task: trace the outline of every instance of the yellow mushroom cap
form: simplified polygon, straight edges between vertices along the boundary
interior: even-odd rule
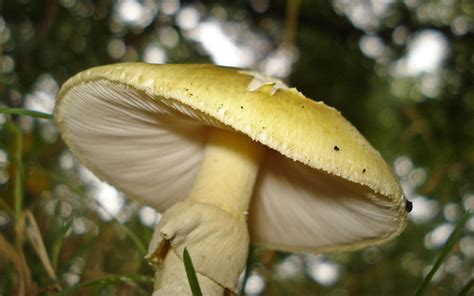
[[[102,179],[130,195],[162,211],[187,197],[201,160],[208,130],[212,127],[232,130],[245,134],[268,148],[260,169],[249,211],[249,226],[252,242],[276,249],[291,251],[322,251],[351,250],[386,241],[403,231],[406,221],[405,202],[398,182],[380,155],[338,111],[320,102],[312,101],[293,88],[289,88],[280,81],[253,72],[210,65],[154,65],[135,63],[127,63],[92,68],[74,76],[64,84],[60,91],[55,111],[55,118],[65,142],[82,163]]]

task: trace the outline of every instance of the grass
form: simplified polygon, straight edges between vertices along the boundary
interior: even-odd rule
[[[458,296],[467,296],[470,291],[472,291],[472,289],[474,286],[474,278],[471,278],[462,289],[458,294]]]
[[[155,278],[151,277],[142,275],[130,275],[126,276],[122,275],[114,275],[98,279],[87,281],[81,283],[65,289],[57,294],[59,296],[71,295],[72,293],[77,292],[82,288],[94,288],[98,289],[113,285],[113,286],[121,284],[131,284],[136,287],[140,295],[149,295],[149,292],[138,286],[136,284],[141,282],[146,283],[153,283]]]
[[[35,118],[46,119],[53,119],[53,115],[51,114],[41,112],[37,111],[20,108],[0,108],[0,113],[17,115],[21,115],[30,116]]]
[[[183,259],[186,273],[188,280],[193,296],[202,296],[202,293],[198,280],[192,261],[192,260],[186,248],[185,247],[183,254]]]
[[[19,295],[37,294],[38,289],[32,279],[31,272],[24,254],[24,239],[25,233],[32,248],[39,258],[44,270],[52,282],[57,284],[50,285],[54,291],[60,291],[58,295],[68,295],[86,287],[99,289],[113,285],[132,283],[140,295],[149,295],[146,290],[136,284],[142,282],[153,283],[154,277],[142,275],[113,275],[80,283],[63,290],[57,282],[56,270],[58,269],[58,260],[64,240],[72,225],[72,221],[68,221],[60,227],[60,229],[52,243],[51,253],[51,261],[35,218],[31,212],[23,209],[23,189],[25,185],[23,175],[23,136],[20,128],[10,120],[5,125],[5,131],[8,135],[10,156],[13,167],[13,177],[10,181],[13,185],[13,197],[16,240],[15,244],[11,244],[4,236],[0,234],[0,251],[8,257],[19,274],[19,286],[16,290]],[[35,111],[17,108],[0,108],[0,113],[31,116],[42,119],[52,119],[53,115]],[[142,257],[147,253],[144,245],[135,233],[125,225],[115,221],[120,228],[132,242]],[[2,205],[8,209],[8,204],[2,199]],[[97,202],[95,206],[100,206]]]
[[[434,264],[430,270],[424,278],[420,284],[414,295],[419,296],[425,295],[428,286],[432,280],[435,274],[441,266],[448,256],[453,247],[458,241],[465,225],[468,219],[471,215],[471,212],[466,212],[462,218],[458,222],[455,228],[444,245],[441,251]]]
[[[9,142],[10,147],[9,148],[11,161],[14,167],[13,177],[11,182],[13,183],[14,212],[17,222],[20,218],[23,205],[23,163],[22,157],[23,153],[23,138],[22,133],[20,129],[17,125],[10,121],[8,121],[5,126],[7,136],[10,141]]]

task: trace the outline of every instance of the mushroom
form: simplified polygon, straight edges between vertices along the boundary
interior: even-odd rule
[[[281,81],[253,72],[210,65],[152,65],[137,63],[126,63],[93,68],[77,74],[63,85],[58,96],[55,118],[67,145],[79,160],[99,177],[129,195],[164,212],[150,244],[149,261],[163,265],[157,274],[156,295],[185,295],[190,293],[182,261],[184,247],[190,252],[204,295],[221,295],[226,291],[235,292],[237,280],[245,265],[249,241],[265,247],[291,252],[325,252],[353,250],[385,242],[400,234],[406,223],[406,205],[398,181],[380,155],[338,111],[320,102],[312,101],[293,88],[289,88]]]

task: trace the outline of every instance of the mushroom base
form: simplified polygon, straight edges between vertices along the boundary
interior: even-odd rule
[[[200,167],[187,199],[174,205],[166,211],[156,228],[150,247],[150,253],[148,257],[152,262],[159,263],[164,260],[163,268],[157,276],[158,290],[168,291],[168,294],[181,294],[182,289],[190,291],[189,284],[185,283],[187,287],[176,287],[176,283],[170,283],[160,279],[171,279],[177,270],[181,270],[181,278],[186,278],[183,269],[175,264],[183,265],[182,259],[184,248],[188,250],[197,273],[208,281],[212,281],[222,287],[220,294],[223,294],[225,289],[236,292],[236,284],[245,264],[248,252],[249,236],[247,226],[247,212],[264,149],[245,135],[226,130],[211,129]],[[168,254],[172,250],[180,260],[168,261]],[[215,295],[215,290],[203,291],[203,295]],[[206,282],[203,286],[212,287]]]
[[[169,295],[178,292],[181,296],[183,291],[187,291],[191,295],[184,268],[183,257],[184,247],[188,250],[194,265],[204,295],[222,295],[225,288],[236,293],[236,282],[244,267],[248,252],[249,236],[245,219],[238,219],[227,211],[210,204],[192,201],[185,201],[176,204],[165,212],[156,229],[150,245],[148,258],[152,263],[159,264],[163,263],[162,269],[158,271],[156,278],[157,284],[155,295]],[[176,255],[180,260],[171,259]],[[216,284],[222,288],[216,290]]]

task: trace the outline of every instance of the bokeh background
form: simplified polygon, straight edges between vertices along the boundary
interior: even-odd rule
[[[57,92],[62,83],[78,71],[98,65],[130,61],[153,63],[209,63],[255,69],[282,79],[308,96],[339,109],[381,153],[399,177],[406,197],[414,203],[407,229],[400,237],[385,245],[351,253],[323,254],[286,254],[253,247],[246,274],[241,279],[242,293],[248,295],[412,295],[432,265],[460,217],[474,206],[474,4],[472,0],[287,0],[206,1],[149,0],[0,0],[0,107],[21,107],[52,114]],[[95,279],[110,278],[72,292],[82,295],[130,295],[151,292],[153,270],[142,257],[160,213],[128,198],[108,185],[100,182],[72,156],[63,143],[52,120],[0,114],[0,295],[15,295],[21,292],[49,294]],[[474,219],[472,215],[463,228],[459,239],[430,284],[428,295],[456,295],[474,275]],[[131,276],[122,282],[116,275]]]

